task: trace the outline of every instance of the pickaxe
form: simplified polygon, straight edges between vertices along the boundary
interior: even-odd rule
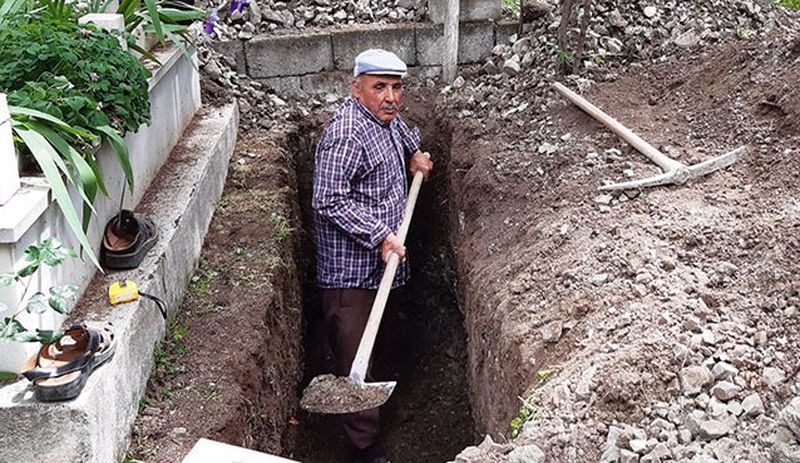
[[[556,91],[593,117],[660,167],[664,173],[652,177],[607,185],[600,187],[601,191],[635,189],[670,184],[682,184],[690,179],[708,174],[731,165],[741,158],[746,154],[746,145],[727,153],[694,165],[688,166],[665,155],[633,132],[595,106],[591,103],[556,81],[553,86]]]

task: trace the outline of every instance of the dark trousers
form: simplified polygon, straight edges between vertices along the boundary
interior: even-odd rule
[[[323,289],[322,294],[322,311],[326,332],[336,360],[336,375],[341,376],[349,376],[351,365],[354,359],[376,295],[377,290],[351,289]],[[343,415],[343,425],[346,433],[354,447],[360,450],[366,448],[379,441],[379,408],[374,408],[363,411]],[[372,380],[368,371],[366,380]]]

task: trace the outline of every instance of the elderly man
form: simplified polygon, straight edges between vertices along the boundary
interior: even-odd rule
[[[407,67],[394,53],[378,49],[369,49],[356,56],[350,97],[338,108],[324,130],[316,152],[312,205],[315,212],[315,234],[317,249],[317,280],[322,292],[324,324],[336,359],[336,375],[348,376],[385,266],[391,253],[397,253],[403,261],[398,270],[393,287],[404,285],[410,275],[404,247],[395,234],[402,220],[407,192],[406,165],[411,174],[421,171],[427,178],[433,167],[428,155],[420,151],[419,130],[410,130],[399,114],[403,92],[402,78],[406,75]],[[383,463],[387,461],[379,436],[379,411],[376,408],[343,416],[344,429],[352,444],[351,462]]]

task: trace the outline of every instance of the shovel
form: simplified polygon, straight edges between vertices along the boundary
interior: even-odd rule
[[[375,298],[370,314],[348,377],[338,377],[328,374],[315,377],[305,389],[299,405],[304,409],[314,413],[337,414],[349,413],[377,407],[386,402],[396,386],[396,381],[366,383],[365,378],[372,351],[385,307],[399,263],[399,255],[393,252],[390,255]],[[404,244],[416,201],[423,179],[423,172],[417,172],[414,176],[409,192],[402,223],[397,233],[400,243]]]

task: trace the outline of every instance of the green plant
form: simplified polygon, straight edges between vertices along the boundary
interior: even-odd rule
[[[777,0],[778,4],[792,10],[800,10],[800,0]]]
[[[558,60],[561,64],[566,66],[572,64],[574,59],[574,53],[560,49],[556,51],[556,55]]]
[[[8,91],[10,104],[42,111],[60,119],[72,126],[92,128],[111,125],[122,134],[137,130],[142,124],[150,123],[149,98],[147,90],[150,73],[131,55],[122,50],[116,37],[91,25],[79,26],[73,21],[47,15],[21,15],[0,29],[0,87]]]
[[[541,370],[537,370],[537,377],[540,383],[546,382],[551,376],[554,373],[553,370],[545,369]]]
[[[201,258],[199,262],[197,270],[195,271],[190,280],[190,285],[188,289],[190,295],[200,298],[205,298],[211,294],[214,279],[218,276],[218,273],[206,259]]]
[[[512,12],[516,15],[520,15],[520,2],[523,0],[503,0],[503,4],[505,8],[506,8]]]
[[[742,27],[738,27],[736,32],[737,36],[740,40],[746,40],[750,38],[752,36],[753,32],[752,30]]]
[[[290,234],[295,230],[289,224],[288,220],[282,215],[278,213],[274,212],[270,214],[270,221],[273,225],[275,230],[274,238],[276,243],[280,243],[290,236]]]
[[[24,252],[26,265],[16,272],[0,274],[0,286],[9,287],[15,284],[24,285],[24,289],[20,297],[19,304],[22,308],[12,315],[0,321],[0,342],[28,342],[37,341],[45,344],[55,342],[64,334],[58,330],[29,330],[16,318],[24,312],[35,314],[40,314],[50,309],[61,314],[67,314],[70,309],[70,300],[75,294],[78,288],[74,285],[51,286],[46,292],[38,291],[26,299],[34,274],[44,265],[54,267],[60,265],[67,258],[76,256],[75,252],[62,246],[59,240],[55,238],[49,238],[36,245],[28,246]]]
[[[170,323],[167,337],[154,348],[154,357],[158,374],[169,377],[183,371],[184,367],[179,363],[179,359],[184,356],[188,351],[185,342],[189,332],[189,327],[178,323],[176,319],[172,319]]]
[[[0,90],[8,94],[15,142],[23,158],[32,157],[50,184],[55,199],[83,249],[92,249],[85,234],[93,211],[93,205],[98,191],[109,196],[94,154],[101,141],[107,141],[113,149],[125,175],[128,187],[133,191],[134,179],[127,148],[121,136],[127,131],[136,131],[141,124],[150,122],[148,87],[147,79],[151,75],[137,60],[121,49],[115,37],[90,25],[81,28],[71,20],[45,13],[35,14],[19,14],[0,23]],[[83,220],[79,219],[62,176],[75,187],[83,202]],[[90,250],[89,257],[99,267],[96,257]]]
[[[526,398],[518,397],[522,401],[522,405],[516,417],[513,418],[510,423],[511,433],[511,438],[514,439],[519,435],[523,428],[524,424],[535,419],[539,404],[539,399],[537,393],[533,393]]]
[[[152,0],[122,0],[116,12],[123,15],[129,37],[128,43],[130,47],[149,59],[157,62],[156,58],[148,52],[135,44],[135,40],[131,40],[136,30],[141,26],[144,32],[153,33],[159,41],[168,40],[178,47],[185,56],[192,62],[191,56],[183,43],[189,40],[187,24],[206,17],[206,12],[202,9],[194,7],[184,3],[174,3]],[[179,5],[179,9],[170,5]],[[98,3],[103,0],[94,0]]]

